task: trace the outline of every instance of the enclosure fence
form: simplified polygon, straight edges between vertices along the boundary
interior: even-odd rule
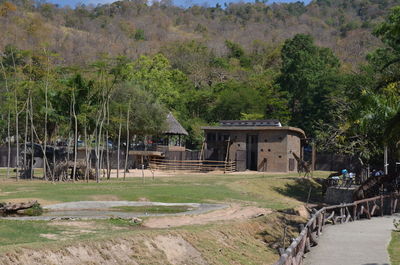
[[[223,161],[201,160],[175,160],[155,159],[151,159],[149,165],[151,169],[161,170],[188,171],[203,172],[218,171],[222,171],[226,173],[236,172],[236,161]]]

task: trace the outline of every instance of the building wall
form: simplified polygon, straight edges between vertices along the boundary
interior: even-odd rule
[[[301,157],[301,140],[297,133],[289,132],[287,137],[288,159],[289,160],[288,162],[290,165],[290,159],[292,159],[294,164],[294,167],[292,168],[288,168],[288,171],[297,171],[298,167],[298,163],[297,162],[294,158],[293,153],[294,153],[299,157]]]
[[[258,147],[259,151],[258,159],[259,171],[278,172],[288,172],[287,151],[287,136],[286,138],[287,131],[260,131],[259,136],[259,142]]]

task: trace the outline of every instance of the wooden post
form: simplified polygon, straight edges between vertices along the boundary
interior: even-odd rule
[[[356,203],[353,207],[353,221],[356,221],[357,219],[357,205]]]
[[[284,231],[282,243],[282,248],[285,249],[285,242],[287,231],[287,226],[285,226],[284,229]]]
[[[394,213],[393,208],[393,195],[391,195],[390,198],[390,215],[392,215]]]
[[[143,160],[143,155],[142,158],[142,168],[141,166],[142,170],[142,182],[145,183],[144,167]]]
[[[384,149],[384,171],[385,175],[388,175],[388,148],[385,144]]]
[[[229,136],[227,143],[227,148],[226,152],[224,169],[224,173],[226,173],[226,168],[228,160],[229,155],[230,143],[230,138]]]
[[[314,175],[315,166],[316,158],[316,150],[314,140],[311,145],[312,145],[312,159],[311,172],[311,176],[313,179]]]
[[[312,188],[311,184],[309,190],[306,203],[306,207],[308,207],[309,202]]]

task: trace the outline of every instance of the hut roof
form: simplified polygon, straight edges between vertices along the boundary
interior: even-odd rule
[[[167,116],[166,123],[167,121],[168,129],[165,131],[164,132],[165,134],[178,135],[188,135],[188,133],[176,119],[172,114],[171,111]]]

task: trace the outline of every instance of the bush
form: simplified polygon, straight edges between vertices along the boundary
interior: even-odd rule
[[[394,219],[393,221],[394,227],[395,225],[395,230],[398,232],[400,232],[400,219],[398,220]]]
[[[29,216],[39,216],[43,214],[43,209],[40,204],[36,202],[32,207],[23,211],[23,214]]]

